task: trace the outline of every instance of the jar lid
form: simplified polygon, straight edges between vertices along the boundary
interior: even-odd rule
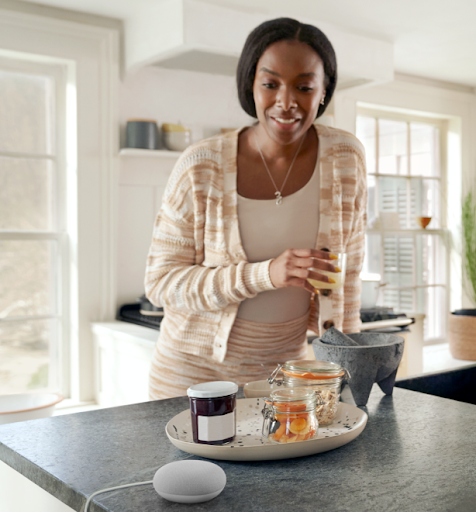
[[[291,388],[287,388],[275,390],[270,393],[270,397],[271,401],[276,402],[291,402],[300,401],[315,400],[316,396],[315,392],[312,388],[300,387],[295,387]]]
[[[187,389],[187,394],[189,397],[202,398],[215,398],[227,396],[238,392],[238,386],[236,383],[229,381],[212,381],[193,385]]]
[[[325,361],[309,360],[292,360],[286,362],[283,366],[281,370],[284,374],[292,377],[308,379],[331,379],[344,376],[345,375],[345,371],[339,364]]]
[[[298,387],[275,390],[271,392],[270,397],[264,399],[265,403],[281,413],[295,412],[303,412],[311,410],[315,410],[317,402],[317,397],[315,391],[311,388],[299,387]]]
[[[137,122],[141,122],[157,124],[157,121],[153,119],[134,118],[133,118],[131,118],[127,120],[127,123]]]

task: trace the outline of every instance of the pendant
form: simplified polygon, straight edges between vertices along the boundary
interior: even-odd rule
[[[276,205],[280,205],[282,202],[283,198],[280,191],[276,191],[278,192],[275,192],[276,200]]]

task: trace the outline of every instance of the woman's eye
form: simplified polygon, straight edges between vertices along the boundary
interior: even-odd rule
[[[313,90],[313,88],[304,86],[300,87],[299,86],[299,90],[303,92],[308,92]]]
[[[262,85],[266,88],[270,89],[275,88],[275,84],[271,83],[265,83]]]

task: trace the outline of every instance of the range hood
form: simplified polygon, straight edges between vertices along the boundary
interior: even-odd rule
[[[230,76],[234,76],[239,56],[246,38],[252,29],[267,19],[278,18],[279,14],[248,13],[205,3],[197,0],[164,0],[126,20],[125,28],[126,54],[126,68],[130,74],[144,66],[158,66],[170,69],[177,69]],[[393,43],[345,32],[320,20],[300,19],[300,21],[318,26],[330,39],[337,53],[339,72],[338,89],[346,89],[388,82],[393,80]]]

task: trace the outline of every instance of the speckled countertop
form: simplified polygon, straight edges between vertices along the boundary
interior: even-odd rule
[[[217,462],[227,473],[227,485],[221,495],[209,502],[193,505],[183,505],[169,502],[158,496],[151,485],[121,490],[98,495],[90,507],[90,511],[130,512],[191,511],[268,511],[385,512],[389,511],[474,512],[476,508],[476,406],[396,388],[392,397],[385,397],[378,387],[374,387],[367,408],[369,420],[364,432],[351,443],[332,451],[303,458],[269,462]],[[159,467],[171,461],[194,457],[175,448],[166,437],[165,426],[169,419],[188,407],[188,398],[182,398],[131,405],[0,426],[0,459],[74,509],[80,511],[89,495],[100,489],[133,482],[151,480]]]

